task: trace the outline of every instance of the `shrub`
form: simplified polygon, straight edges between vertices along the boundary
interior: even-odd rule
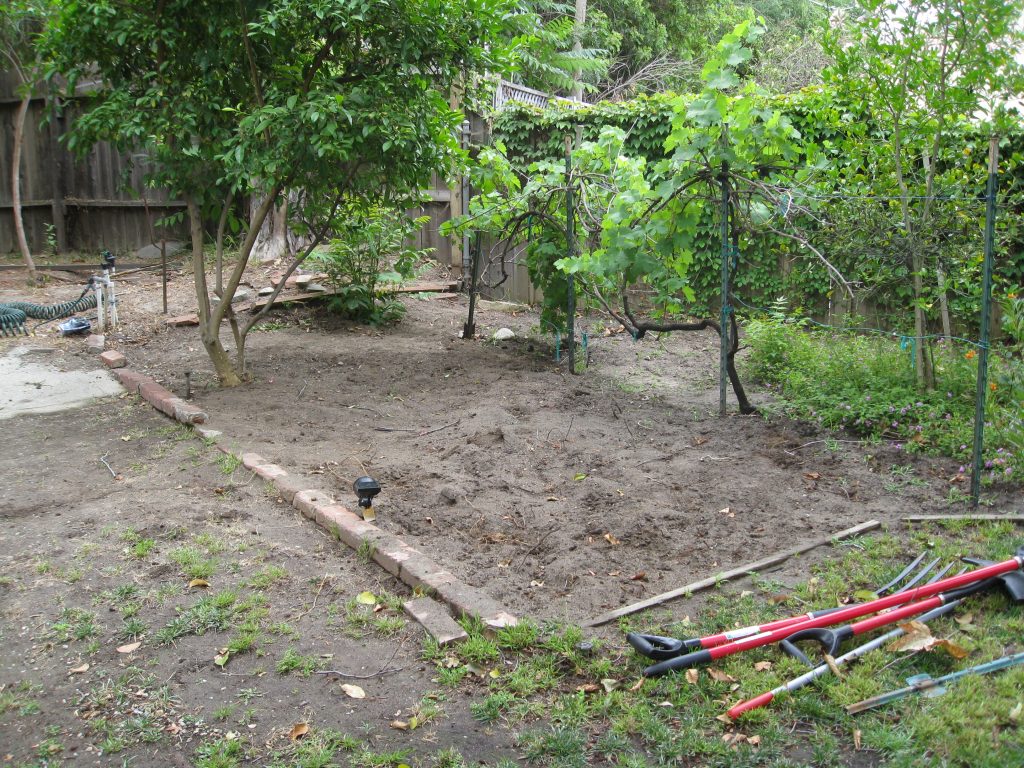
[[[325,273],[335,293],[330,299],[330,309],[356,322],[381,325],[399,321],[404,313],[404,306],[395,298],[394,290],[402,280],[410,278],[417,262],[427,256],[433,249],[417,249],[409,245],[417,230],[429,220],[429,216],[410,218],[400,211],[377,207],[365,209],[354,208],[347,212],[346,223],[326,249],[311,258]]]

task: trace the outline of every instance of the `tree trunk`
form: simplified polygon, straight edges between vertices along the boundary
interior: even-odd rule
[[[186,196],[189,217],[192,246],[194,275],[200,325],[200,337],[222,385],[226,387],[233,387],[241,384],[241,380],[220,340],[220,331],[221,313],[211,311],[211,307],[205,273],[205,260],[203,250],[204,233],[202,217],[198,204],[192,197]]]
[[[578,53],[582,50],[582,37],[584,33],[586,23],[587,7],[587,0],[575,0],[574,32],[573,33],[574,41],[573,50]],[[576,71],[573,75],[577,82],[573,89],[572,98],[577,101],[582,101],[583,90],[582,81],[582,72]]]
[[[948,301],[948,294],[945,286],[946,278],[944,271],[941,265],[936,265],[936,274],[939,291],[940,311],[944,336],[947,340],[952,337],[951,322]]]
[[[15,115],[11,169],[12,212],[17,241],[28,271],[30,281],[34,283],[36,275],[36,268],[28,245],[24,227],[21,198],[20,166],[24,135],[24,127],[31,98],[30,92],[25,94]]]
[[[273,208],[271,215],[267,216],[264,220],[252,250],[252,258],[261,263],[271,262],[289,255],[288,234],[288,200],[286,196],[280,205]],[[254,198],[251,202],[251,208],[250,213],[252,217],[265,201]]]

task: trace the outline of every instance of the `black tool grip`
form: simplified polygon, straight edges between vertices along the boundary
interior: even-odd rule
[[[626,638],[630,645],[640,654],[655,660],[663,660],[677,657],[687,649],[693,647],[690,643],[696,643],[696,647],[699,647],[699,640],[685,640],[648,634],[634,633],[627,633]]]
[[[714,660],[710,650],[704,650],[696,651],[659,662],[646,668],[643,673],[645,677],[656,677],[672,671],[689,668],[696,665],[705,664]]]
[[[835,656],[842,642],[853,635],[852,629],[849,625],[835,629],[822,627],[818,628],[811,628],[794,633],[780,642],[780,646],[783,651],[810,667],[818,666],[813,662],[796,646],[797,642],[812,640],[818,643],[822,648],[823,653]]]

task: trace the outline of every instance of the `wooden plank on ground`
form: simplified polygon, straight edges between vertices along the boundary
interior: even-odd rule
[[[1017,523],[1024,523],[1024,516],[1020,515],[978,514],[972,515],[929,515],[907,516],[900,519],[904,522],[952,521],[1007,521]]]
[[[878,520],[870,520],[853,527],[843,530],[831,535],[738,567],[686,585],[681,587],[608,612],[581,624],[582,627],[598,626],[614,620],[664,603],[676,598],[717,585],[725,581],[780,564],[789,558],[835,541],[846,539],[879,528],[881,524]]]
[[[81,272],[93,272],[98,274],[100,270],[99,264],[100,258],[98,254],[95,263],[55,264],[36,264],[37,269],[48,271]],[[124,270],[131,269],[141,269],[150,267],[159,266],[159,262],[153,263],[143,263],[118,263],[115,278]],[[14,271],[26,269],[24,263],[16,264],[0,264],[0,271]]]
[[[454,281],[448,282],[424,282],[407,284],[394,289],[394,293],[441,293],[457,291],[458,283]],[[273,304],[281,304],[296,303],[333,296],[339,292],[331,289],[324,291],[310,291],[295,293],[282,293],[274,300]],[[270,302],[264,298],[253,303],[248,309],[253,312],[260,310]]]

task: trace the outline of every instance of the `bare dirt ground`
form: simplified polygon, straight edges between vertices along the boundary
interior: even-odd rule
[[[382,482],[377,521],[519,615],[574,622],[874,518],[895,527],[903,514],[963,512],[949,501],[956,468],[947,461],[909,456],[888,445],[866,445],[773,415],[767,395],[752,393],[766,412],[758,416],[717,416],[716,337],[700,333],[634,341],[623,334],[606,335],[602,318],[587,317],[589,368],[575,376],[555,357],[554,338],[539,333],[536,314],[487,304],[477,313],[479,339],[459,339],[466,312],[465,298],[406,297],[407,315],[400,324],[382,331],[341,322],[318,306],[276,309],[248,342],[253,382],[232,390],[220,390],[194,328],[165,327],[158,277],[145,271],[119,279],[122,326],[106,340],[136,367],[183,396],[189,371],[193,398],[231,445],[258,453],[350,505],[352,479],[366,473]],[[382,636],[351,601],[362,591],[403,595],[404,588],[274,500],[249,474],[127,396],[63,414],[18,417],[3,423],[0,475],[3,652],[0,724],[12,737],[0,751],[25,762],[59,741],[59,754],[107,766],[96,750],[132,712],[172,737],[181,758],[131,748],[138,765],[188,764],[188,755],[229,733],[274,752],[298,721],[361,735],[364,749],[409,748],[416,752],[474,743],[467,756],[487,762],[509,750],[500,733],[483,736],[459,700],[439,704],[445,715],[423,731],[395,732],[387,723],[435,707],[429,668],[417,659],[422,634],[382,601],[394,635]],[[154,652],[154,635],[212,593],[231,590],[237,605],[262,594],[267,613],[258,619],[270,647],[235,654],[223,669],[212,660],[234,636],[188,634]],[[367,700],[349,700],[335,678],[274,671],[286,648],[355,674],[371,674],[389,662],[404,673],[365,681]],[[55,346],[61,366],[96,366],[80,339],[54,337],[50,325],[31,340],[0,340],[0,353],[14,344]],[[0,300],[61,301],[78,295],[75,282],[53,282],[31,291],[0,274]],[[195,311],[190,274],[172,274],[169,314]],[[214,564],[208,587],[190,588],[182,546]],[[987,512],[1021,512],[1019,487],[991,490]],[[802,578],[824,549],[788,563],[773,576],[784,581]],[[493,343],[490,335],[501,326],[515,330],[517,338]],[[254,289],[269,283],[267,269],[249,275]],[[131,654],[115,650],[138,637],[144,646]],[[669,616],[695,610],[691,604],[665,606]],[[154,544],[140,557],[135,545],[151,540]],[[603,634],[622,645],[614,627]]]
[[[264,756],[263,765],[276,753],[289,754],[291,728],[305,722],[314,734],[332,729],[361,740],[358,752],[410,751],[410,758],[474,740],[483,760],[509,751],[501,736],[473,738],[482,728],[469,717],[464,701],[437,701],[432,667],[421,661],[422,629],[405,619],[390,597],[409,597],[404,587],[267,494],[250,474],[134,398],[126,396],[58,414],[20,416],[3,422],[4,449],[0,454],[0,630],[3,649],[0,665],[0,750],[5,765],[189,765],[217,744],[235,742]],[[259,648],[235,652],[221,668],[214,658],[243,634],[247,620],[259,627]],[[290,652],[317,669],[333,669],[369,680],[279,670],[282,659]],[[208,570],[203,586],[189,587],[192,565],[181,553],[195,553]],[[419,714],[425,725],[405,735],[388,724]],[[178,621],[192,622],[173,643],[163,642],[160,632]],[[382,599],[377,612],[354,601],[365,590]],[[359,684],[366,696],[357,700],[343,693],[341,684]],[[384,667],[400,672],[371,677]],[[113,478],[100,457],[118,474]]]

